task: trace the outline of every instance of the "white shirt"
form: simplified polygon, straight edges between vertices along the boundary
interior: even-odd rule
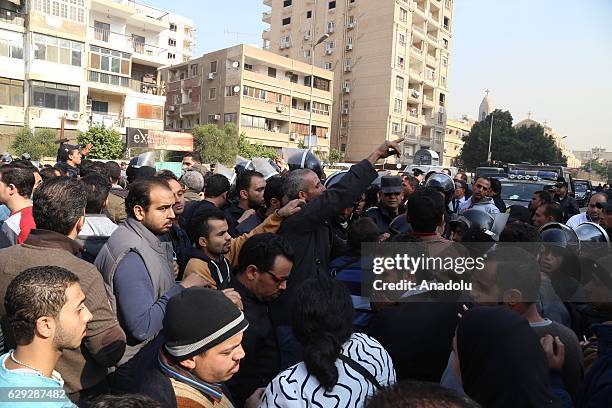
[[[573,229],[574,229],[581,224],[591,221],[586,213],[580,213],[569,218],[569,219],[566,223],[567,226]]]
[[[459,199],[456,199],[454,196],[448,205],[448,207],[451,212],[458,213],[461,206],[466,200],[465,196],[464,196]],[[458,200],[458,204],[457,211],[454,211],[454,206],[455,200]]]

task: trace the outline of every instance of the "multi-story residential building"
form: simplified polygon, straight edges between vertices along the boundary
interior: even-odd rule
[[[581,161],[582,164],[586,164],[591,160],[596,160],[602,162],[612,162],[612,152],[608,151],[604,148],[600,147],[596,147],[589,150],[574,150],[573,153],[577,159]]]
[[[314,68],[309,64],[283,57],[267,51],[246,45],[239,45],[206,54],[199,58],[162,69],[162,79],[166,84],[166,130],[190,131],[197,124],[216,124],[220,126],[230,122],[236,124],[240,133],[244,133],[250,141],[272,147],[295,147],[300,143],[324,151],[329,151],[332,110],[333,72],[319,68]]]
[[[546,122],[541,123],[529,117],[519,122],[514,125],[515,128],[524,127],[529,127],[539,125],[543,127],[545,136],[552,137],[555,142],[556,146],[560,149],[562,153],[567,159],[567,167],[572,168],[579,168],[581,165],[581,161],[577,159],[572,151],[568,149],[565,143],[565,139],[567,136],[563,137],[553,128]]]
[[[375,1],[364,0],[263,0],[272,9],[263,13],[263,21],[271,25],[263,34],[264,47],[276,53],[335,72],[335,95],[332,126],[332,147],[339,147],[347,160],[359,160],[385,139],[405,138],[401,163],[411,163],[414,153],[421,148],[433,149],[442,157],[447,103],[453,11],[452,0]]]
[[[469,134],[475,121],[470,119],[466,116],[464,116],[460,119],[454,120],[448,119],[446,123],[446,134],[444,140],[444,148],[443,165],[449,167],[458,165],[458,161],[457,159],[460,154],[464,144],[463,138]]]
[[[21,88],[21,98],[10,96],[8,100],[0,100],[0,126],[8,127],[1,147],[5,148],[11,137],[20,127],[65,129],[65,137],[74,138],[77,130],[86,130],[90,125],[101,124],[117,129],[124,134],[127,127],[163,130],[165,92],[158,76],[158,68],[191,57],[192,24],[188,19],[127,0],[32,0],[17,8],[9,6],[14,2],[1,1],[0,7],[5,7],[0,15],[0,59],[8,58],[0,67],[0,85],[9,89],[8,95],[17,95]],[[2,44],[6,44],[7,56],[2,53]],[[171,37],[180,42],[169,45]]]

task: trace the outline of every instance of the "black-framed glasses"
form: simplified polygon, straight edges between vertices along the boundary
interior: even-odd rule
[[[266,270],[265,272],[272,276],[276,284],[280,286],[282,283],[287,281],[288,279],[288,277],[281,277],[270,271],[268,271]]]

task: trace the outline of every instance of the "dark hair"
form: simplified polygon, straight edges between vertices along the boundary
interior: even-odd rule
[[[229,191],[231,186],[228,179],[224,176],[220,174],[213,174],[208,180],[205,189],[205,197],[214,198],[218,197],[225,193]]]
[[[117,183],[121,177],[121,168],[119,164],[114,161],[109,161],[104,164],[109,178],[112,182]]]
[[[350,295],[345,285],[341,282],[320,274],[318,277],[306,280],[299,286],[293,305],[292,326],[295,336],[302,346],[303,350],[303,359],[308,373],[316,378],[325,390],[329,391],[335,386],[338,380],[338,371],[335,364],[341,352],[342,346],[350,338],[353,328],[353,316],[354,312]]]
[[[547,203],[543,204],[544,208],[544,215],[547,217],[552,217],[555,223],[556,222],[563,222],[563,216],[564,218],[563,210],[559,204],[555,202],[556,203]]]
[[[485,176],[481,176],[483,175],[476,177],[474,180],[474,184],[476,184],[477,183],[479,179],[484,179],[484,180],[489,182],[490,186],[492,183],[492,178]]]
[[[281,201],[283,197],[283,178],[279,176],[274,176],[267,180],[267,183],[264,192],[264,198],[266,208],[271,208],[271,200],[274,198]]]
[[[73,273],[63,268],[55,266],[40,266],[27,269],[16,276],[10,283],[7,288],[4,300],[4,306],[17,345],[26,345],[31,343],[35,334],[36,321],[43,316],[57,318],[66,301],[66,289],[72,284],[79,281],[78,277]]]
[[[32,173],[37,172],[39,172],[39,170],[31,161],[22,159],[12,161],[9,165],[11,167],[23,169],[31,171]]]
[[[176,175],[171,170],[165,169],[163,169],[158,172],[157,171],[156,177],[157,177],[166,181],[169,182],[170,180],[179,181]]]
[[[455,177],[459,176],[461,179],[463,181],[467,183],[468,178],[466,173],[462,171],[456,173]]]
[[[108,395],[103,395],[95,399],[89,406],[91,408],[162,408],[161,403],[144,394],[128,394],[116,395],[106,394]]]
[[[256,171],[252,170],[245,170],[238,174],[236,181],[236,191],[238,194],[243,190],[249,190],[251,183],[252,177],[256,177],[265,178],[262,174]]]
[[[490,178],[490,180],[491,190],[497,195],[501,194],[502,190],[502,185],[500,181],[496,178]]]
[[[415,177],[412,175],[405,173],[403,174],[403,178],[405,178],[413,190],[415,190],[418,188],[419,184],[419,180]]]
[[[62,162],[59,162],[55,164],[53,168],[59,171],[60,172],[60,176],[67,176],[67,169],[68,165],[66,163]]]
[[[519,221],[515,221],[507,224],[504,229],[500,235],[499,242],[515,242],[519,243],[534,242],[540,242],[540,237],[537,228],[530,224],[523,222]]]
[[[238,259],[238,267],[236,271],[238,275],[243,273],[249,265],[254,265],[263,272],[271,270],[277,257],[282,256],[293,262],[294,260],[294,252],[288,241],[281,236],[271,233],[263,233],[251,237],[245,242],[240,251]]]
[[[417,190],[410,197],[407,204],[407,214],[412,227],[415,232],[421,232],[430,233],[435,231],[445,211],[445,201],[440,192],[430,187],[426,187]]]
[[[11,164],[0,167],[0,181],[7,185],[14,185],[20,196],[27,198],[31,196],[35,182],[33,171],[13,166],[11,162]]]
[[[201,156],[199,152],[192,151],[192,152],[185,153],[183,156],[183,158],[188,157],[192,157],[192,159],[196,162],[201,163],[202,161]]]
[[[104,177],[101,175],[94,172],[87,175],[79,180],[82,185],[87,197],[86,214],[99,214],[102,212],[105,202],[108,197],[111,187],[109,179]]]
[[[496,284],[502,293],[507,290],[513,289],[517,289],[521,291],[524,303],[534,303],[538,298],[541,281],[539,264],[534,255],[524,249],[517,246],[504,246],[500,245],[493,250],[487,253],[486,262],[496,262]]]
[[[46,181],[52,178],[58,177],[56,173],[57,169],[53,167],[44,167],[40,172],[41,177],[43,181]]]
[[[137,179],[134,183],[129,186],[129,191],[125,201],[125,206],[126,212],[129,217],[135,218],[134,207],[138,205],[147,210],[150,205],[150,194],[153,189],[157,187],[171,191],[171,189],[167,181],[154,177]]]
[[[366,401],[365,408],[392,408],[396,407],[407,408],[480,408],[480,405],[472,400],[468,397],[460,394],[454,390],[443,387],[436,383],[423,382],[417,381],[403,381],[379,391]]]
[[[70,177],[61,176],[50,179],[41,184],[35,191],[33,197],[33,216],[37,229],[49,230],[64,235],[68,235],[82,216],[84,216],[87,200],[87,196],[80,182]]]
[[[191,242],[195,244],[197,248],[201,247],[199,243],[199,238],[203,237],[209,239],[210,229],[208,222],[210,220],[226,220],[224,212],[216,208],[205,208],[203,209],[196,210],[188,226],[188,235]]]
[[[361,243],[378,242],[379,235],[377,226],[371,218],[367,217],[362,217],[354,222],[348,227],[347,234],[347,242],[348,246],[353,252],[360,253],[361,251]]]
[[[98,174],[105,178],[105,179],[109,180],[109,173],[107,167],[104,162],[96,161],[92,161],[89,165],[84,168],[81,164],[80,171],[80,176],[83,177],[93,173]]]
[[[380,191],[380,187],[375,185],[371,185],[366,189],[365,196],[365,200],[364,211],[370,208],[378,205],[378,192]]]
[[[537,191],[533,194],[537,194],[539,196],[540,200],[543,204],[546,203],[551,203],[552,201],[552,196],[548,191],[544,191],[540,190],[541,191]]]

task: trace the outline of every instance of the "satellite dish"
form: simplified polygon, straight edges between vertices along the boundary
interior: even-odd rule
[[[238,93],[240,90],[240,86],[237,85],[233,87],[233,91],[236,93]]]
[[[239,63],[238,61],[234,61],[232,64],[232,67],[236,69],[238,68],[240,64]]]

